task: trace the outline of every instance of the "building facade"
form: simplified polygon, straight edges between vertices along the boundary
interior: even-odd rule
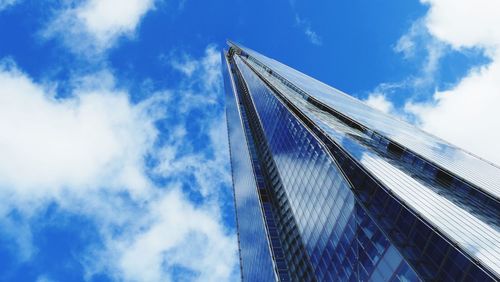
[[[406,123],[371,108],[362,102],[289,67],[249,49],[230,42],[230,48],[223,52],[223,71],[226,94],[226,108],[242,279],[246,281],[466,281],[494,281],[500,279],[500,168]]]

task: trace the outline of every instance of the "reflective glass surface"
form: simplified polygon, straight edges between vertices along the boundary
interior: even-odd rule
[[[291,68],[275,60],[266,57],[248,48],[243,48],[243,50],[263,63],[309,95],[328,105],[352,119],[377,132],[412,151],[422,156],[438,166],[442,167],[464,180],[494,199],[499,203],[500,199],[500,168],[446,142],[415,127],[392,117],[370,107],[358,100],[342,92]]]
[[[236,56],[237,65],[247,85],[268,145],[282,181],[286,197],[290,204],[289,214],[295,219],[309,259],[316,275],[312,280],[326,281],[351,280],[376,281],[403,280],[417,280],[417,276],[400,254],[368,215],[352,193],[353,189],[324,147],[302,123],[277,99],[275,95],[253,71]],[[295,271],[291,266],[290,271]]]
[[[475,187],[461,181],[459,177],[445,173],[410,151],[402,149],[377,132],[356,125],[324,108],[314,105],[303,95],[281,81],[267,69],[261,68],[251,60],[246,60],[259,74],[286,96],[288,100],[311,120],[314,125],[348,155],[359,169],[353,169],[352,181],[368,186],[376,182],[381,183],[384,188],[380,197],[386,197],[379,201],[378,192],[370,194],[359,193],[360,198],[364,195],[369,209],[385,213],[392,211],[396,217],[382,220],[377,224],[388,230],[396,228],[399,233],[390,237],[400,241],[397,245],[421,272],[423,277],[449,279],[483,280],[492,279],[482,271],[481,266],[497,277],[500,270],[500,238],[499,209],[498,202],[477,192]],[[350,97],[345,98],[342,110],[348,111],[363,111],[367,106]],[[295,76],[302,75],[304,80],[311,78],[292,70]],[[359,174],[367,174],[376,180],[362,180],[367,177]],[[481,160],[473,158],[485,166],[491,166]],[[373,206],[372,201],[378,201],[379,207]],[[352,169],[346,168],[344,172],[349,174]],[[452,153],[456,151],[464,152],[453,147]],[[451,152],[444,150],[440,154],[447,154]],[[481,267],[477,267],[475,260],[480,263]],[[361,103],[365,108],[357,106]],[[373,114],[370,118],[377,119]],[[379,122],[371,121],[372,125]],[[309,87],[309,91],[316,91]],[[394,123],[390,126],[399,126]]]
[[[242,277],[244,281],[273,281],[275,278],[272,259],[268,244],[266,232],[260,205],[255,176],[253,170],[249,148],[245,134],[242,118],[238,104],[239,104],[232,79],[226,61],[225,56],[223,54],[222,63],[226,94],[226,111],[228,126],[233,186],[234,190],[235,202],[237,217],[238,241],[240,253],[241,271]]]

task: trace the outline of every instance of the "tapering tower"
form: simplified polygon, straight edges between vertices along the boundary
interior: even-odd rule
[[[249,49],[230,42],[230,48],[223,52],[223,69],[225,81],[228,128],[242,277],[244,281],[414,281],[420,280],[487,281],[500,280],[500,168],[415,127],[376,110],[356,99],[285,65]]]

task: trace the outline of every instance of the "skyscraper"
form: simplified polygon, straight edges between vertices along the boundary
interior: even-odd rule
[[[500,168],[415,127],[371,108],[362,102],[291,68],[247,48],[230,43],[230,49],[223,52],[223,71],[225,79],[227,118],[242,278],[246,281],[411,281],[423,280],[491,281],[500,279]]]

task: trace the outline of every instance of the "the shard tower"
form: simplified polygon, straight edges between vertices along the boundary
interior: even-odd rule
[[[223,70],[225,78],[227,117],[242,277],[244,281],[471,281],[492,281],[500,279],[500,168],[415,127],[376,110],[356,99],[283,64],[244,47],[231,43],[229,49],[223,52]]]

